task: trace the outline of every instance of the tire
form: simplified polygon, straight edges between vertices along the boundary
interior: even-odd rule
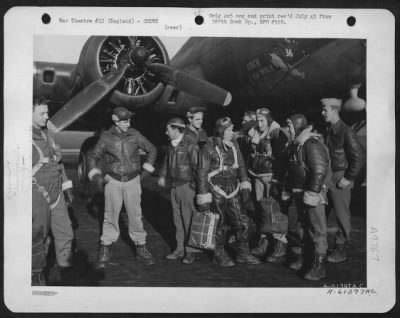
[[[90,183],[88,179],[88,174],[89,170],[88,165],[88,154],[93,148],[97,142],[99,138],[98,136],[92,136],[84,141],[81,147],[79,158],[77,171],[78,177],[78,192],[81,198],[88,198],[90,191]]]

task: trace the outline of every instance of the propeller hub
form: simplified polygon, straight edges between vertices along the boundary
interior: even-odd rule
[[[135,49],[131,51],[129,56],[132,63],[139,66],[143,66],[147,60],[148,58],[148,53],[146,49],[144,47],[140,46],[141,47],[136,47]]]

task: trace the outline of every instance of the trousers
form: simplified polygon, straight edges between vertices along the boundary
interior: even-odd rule
[[[314,207],[303,203],[303,192],[297,192],[293,194],[292,208],[296,209],[297,213],[293,213],[292,220],[288,221],[291,223],[291,231],[293,231],[297,234],[299,239],[307,245],[309,240],[314,244],[314,253],[326,255],[328,247],[327,236],[327,221],[325,213],[325,208],[324,204],[320,204]]]
[[[56,256],[57,264],[62,267],[67,267],[71,266],[72,254],[72,246],[74,238],[74,233],[72,228],[72,224],[68,213],[68,209],[63,192],[61,192],[59,200],[57,205],[51,210],[50,219],[50,228],[54,238],[55,252]]]
[[[193,252],[199,251],[198,250],[187,245],[188,237],[192,220],[193,215],[196,211],[194,204],[195,191],[190,187],[189,183],[188,183],[171,188],[171,201],[173,212],[173,217],[174,223],[176,230],[176,237],[177,245],[176,249],[180,251]]]
[[[47,240],[49,231],[50,221],[50,210],[49,205],[41,193],[40,193],[34,184],[32,187],[32,272],[42,272],[46,265],[47,249]]]
[[[226,237],[228,225],[235,234],[238,242],[248,242],[249,238],[249,219],[242,205],[240,197],[240,193],[238,193],[233,197],[228,199],[211,188],[212,198],[212,211],[220,214],[220,220],[217,227],[216,236],[216,245],[219,247],[223,247],[226,242]],[[236,181],[231,181],[233,182],[225,185],[219,185],[220,188],[228,194],[232,193],[236,188]]]
[[[36,186],[33,186],[32,191],[32,270],[36,272],[42,271],[46,265],[46,260],[49,242],[49,230],[50,228],[54,238],[55,252],[57,264],[62,267],[67,267],[71,266],[72,250],[72,246],[74,235],[72,228],[71,221],[68,214],[68,210],[63,193],[61,192],[56,206],[51,209],[50,208],[48,203],[43,196],[43,194],[38,191]]]
[[[120,233],[119,224],[119,218],[123,203],[124,204],[128,218],[128,229],[131,240],[137,245],[141,245],[145,244],[147,234],[143,226],[141,204],[141,192],[140,175],[131,180],[126,182],[122,182],[115,179],[108,175],[106,175],[105,179],[106,181],[105,190],[105,208],[103,225],[102,230],[102,235],[100,239],[102,245],[110,245],[117,241]]]
[[[328,182],[328,193],[332,201],[333,207],[335,212],[338,229],[335,238],[336,244],[344,244],[345,242],[350,240],[351,222],[351,213],[350,209],[351,195],[351,191],[353,187],[353,182],[347,187],[343,189],[339,189],[336,184],[344,175],[344,171],[338,171],[333,173],[332,182]]]

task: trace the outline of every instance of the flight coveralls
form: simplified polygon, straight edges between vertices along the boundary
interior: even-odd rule
[[[196,201],[199,206],[211,203],[211,211],[219,213],[220,217],[216,233],[216,247],[214,251],[214,261],[222,266],[230,266],[234,265],[228,256],[224,247],[226,240],[227,229],[229,224],[236,235],[236,239],[238,244],[237,262],[258,264],[257,260],[252,257],[249,251],[248,245],[249,235],[249,219],[243,207],[240,192],[242,190],[251,190],[251,185],[248,178],[243,157],[236,142],[232,142],[231,145],[227,145],[218,137],[212,137],[207,143],[200,152],[197,173],[197,192]]]
[[[63,191],[67,190],[72,188],[72,181],[68,179],[63,165],[61,162],[61,156],[58,147],[46,129],[41,129],[33,127],[32,132],[32,237],[32,272],[42,272],[46,264],[46,258],[49,241],[48,234],[50,227],[54,237],[57,264],[62,267],[71,267],[72,247],[74,236]]]
[[[271,196],[271,188],[273,180],[273,166],[275,162],[275,156],[272,145],[274,144],[274,140],[278,138],[280,130],[280,127],[278,123],[272,122],[270,128],[266,131],[262,133],[256,129],[250,130],[250,134],[253,136],[251,141],[253,150],[248,159],[248,167],[249,175],[253,177],[256,197],[256,201],[259,202],[264,198],[276,199]],[[269,234],[270,229],[266,221],[268,218],[264,210],[259,207],[260,214],[261,218],[258,230],[260,234]],[[286,244],[287,242],[286,236],[287,232],[283,233],[273,233],[273,236],[276,240],[281,241]]]

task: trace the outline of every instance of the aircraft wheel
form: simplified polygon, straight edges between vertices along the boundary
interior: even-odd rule
[[[88,167],[88,154],[93,148],[97,142],[99,138],[98,136],[92,136],[85,140],[82,145],[80,151],[78,166],[77,172],[78,174],[78,191],[82,199],[83,198],[87,198],[91,195],[90,184],[88,177],[89,168]]]

